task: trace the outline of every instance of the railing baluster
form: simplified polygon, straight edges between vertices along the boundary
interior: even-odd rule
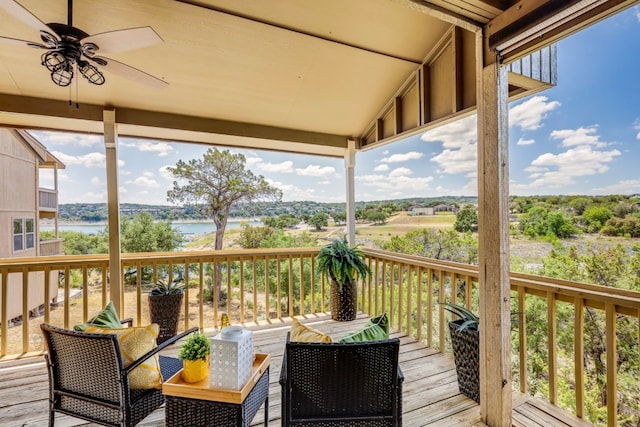
[[[142,325],[142,297],[143,275],[143,271],[144,265],[139,261],[135,263],[136,273],[136,300],[137,304],[136,315],[136,325]]]
[[[184,309],[184,326],[185,330],[189,329],[189,310],[190,288],[190,265],[189,261],[185,261],[184,267],[185,271],[184,278],[184,286],[185,284],[183,301],[184,305],[183,307]]]
[[[293,276],[292,257],[289,253],[288,260],[288,293],[289,291],[288,298],[288,316],[290,317],[294,315],[294,310],[293,305],[294,299],[293,280]]]
[[[526,305],[526,290],[523,286],[518,289],[518,318],[519,322],[518,326],[519,336],[519,359],[520,391],[526,394],[528,387],[527,362],[526,319],[525,311]]]
[[[252,274],[253,296],[253,320],[256,324],[258,320],[257,293],[257,260],[256,256],[252,256]]]
[[[240,322],[245,322],[245,317],[244,308],[245,304],[244,283],[244,260],[241,258],[239,261],[239,272],[240,278],[239,276],[240,296]],[[230,301],[231,295],[227,295],[227,308],[231,307],[230,306]],[[214,304],[214,307],[218,305]],[[217,315],[216,318],[217,320]]]
[[[605,306],[606,326],[606,359],[607,381],[606,387],[607,409],[607,426],[612,427],[617,426],[617,362],[616,311],[614,304],[607,303]]]
[[[386,303],[386,268],[387,262],[383,260],[382,262],[381,285],[381,298],[382,312],[387,312]]]
[[[204,329],[204,277],[205,263],[202,258],[198,260],[199,266],[199,281],[198,285],[199,291],[198,305],[199,315],[199,327],[202,332]],[[214,318],[214,327],[218,326],[217,325],[217,319]]]
[[[22,269],[22,352],[25,353],[29,351],[29,310],[28,299],[29,291],[28,287],[29,281],[29,271],[26,267]]]
[[[407,285],[406,308],[406,324],[407,334],[412,335],[412,309],[411,304],[413,293],[413,271],[411,266],[407,265]]]
[[[419,342],[423,341],[422,340],[423,323],[423,318],[422,314],[423,310],[423,298],[422,294],[423,284],[423,271],[421,267],[417,267],[417,276],[416,291],[417,295],[416,310],[416,337]]]
[[[575,375],[576,405],[576,415],[582,419],[584,416],[584,410],[585,404],[584,400],[585,394],[584,371],[584,299],[577,297],[574,304],[574,353]]]
[[[281,280],[281,259],[279,255],[276,258],[276,272],[277,278],[276,283],[277,305],[277,317],[280,318],[282,317],[282,311],[281,307],[282,301]],[[324,308],[324,300],[323,303],[323,310]]]
[[[304,299],[305,301],[304,282],[303,261],[302,256],[299,256],[299,294],[300,292],[299,299],[300,307],[299,314],[304,315],[305,313],[305,308]]]
[[[555,293],[549,291],[547,294],[547,324],[548,332],[547,336],[548,342],[548,358],[549,380],[549,400],[552,404],[556,404],[558,398],[557,367],[557,349],[556,345],[557,339],[556,304],[556,300]]]
[[[44,322],[49,324],[50,320],[50,301],[51,303],[50,286],[51,272],[50,267],[46,266],[44,270],[44,287],[45,285],[44,292]]]
[[[70,283],[70,273],[71,271],[69,266],[65,266],[64,285],[64,328],[69,328],[69,320],[70,298],[70,289],[69,291]]]
[[[427,346],[432,348],[433,342],[433,285],[433,271],[430,267],[426,270],[427,274],[427,308],[428,312],[427,323]]]
[[[89,312],[88,308],[89,302],[89,297],[88,274],[88,268],[86,264],[81,265],[82,271],[82,286],[83,312],[83,322],[86,322],[89,318]]]
[[[439,313],[439,351],[444,352],[446,347],[445,345],[446,341],[445,328],[445,312],[444,308],[445,296],[445,285],[444,274],[442,270],[438,270],[438,285],[439,293],[438,291]]]
[[[8,292],[9,284],[8,280],[9,276],[7,269],[1,269],[1,281],[2,279],[1,287],[2,309],[1,308],[0,318],[1,322],[0,329],[1,334],[0,337],[0,356],[4,357],[7,353],[8,339]]]
[[[270,300],[269,295],[270,297],[269,276],[269,257],[265,255],[264,264],[264,277],[265,299],[265,320],[270,322]],[[313,299],[313,293],[312,296]]]

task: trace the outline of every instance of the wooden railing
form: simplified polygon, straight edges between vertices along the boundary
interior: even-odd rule
[[[180,329],[197,326],[203,329],[218,328],[221,311],[228,312],[233,323],[273,323],[287,317],[327,312],[329,294],[326,279],[316,274],[314,260],[319,248],[289,248],[283,249],[133,254],[122,254],[123,277],[125,284],[122,317],[133,317],[138,325],[149,322],[145,283],[162,279],[171,280],[180,274],[190,286],[186,290]],[[527,323],[534,321],[546,330],[546,360],[548,383],[547,400],[558,405],[558,387],[567,384],[574,390],[574,402],[568,409],[581,417],[585,417],[585,313],[603,317],[606,325],[603,354],[606,360],[607,413],[609,426],[616,426],[617,396],[624,391],[617,382],[617,348],[616,325],[623,319],[631,319],[637,324],[640,319],[640,293],[524,274],[511,273],[511,286],[515,316],[513,326],[515,337],[513,379],[523,393],[529,391],[529,367],[533,350],[527,348]],[[0,359],[41,352],[39,324],[44,321],[66,327],[85,321],[107,303],[109,296],[107,276],[109,261],[107,255],[47,257],[0,260],[1,322]],[[364,313],[375,314],[388,311],[392,325],[439,351],[448,352],[450,345],[446,330],[449,317],[440,303],[453,302],[478,310],[478,267],[368,249],[363,249],[373,273],[367,280],[359,283],[359,307]],[[47,290],[54,271],[60,271],[60,299],[58,306],[45,304],[43,316],[30,318],[27,304],[23,304],[23,325],[9,328],[5,304],[10,277],[25,290],[32,286],[43,286],[46,302],[56,298]],[[571,311],[573,319],[573,358],[562,357],[557,350],[568,343],[558,343],[559,307],[563,313]],[[540,318],[533,318],[527,311],[528,302],[541,302],[545,307]],[[41,283],[29,282],[30,272],[45,272]],[[208,291],[210,284],[220,282],[220,291],[214,286]],[[640,346],[640,331],[635,335]]]
[[[517,273],[512,273],[510,279],[513,313],[513,330],[518,342],[514,347],[513,379],[523,393],[528,392],[529,380],[528,366],[533,352],[541,349],[527,349],[527,322],[533,322],[546,333],[546,340],[548,392],[545,398],[558,406],[558,391],[561,383],[574,391],[574,403],[564,407],[579,417],[585,418],[586,375],[585,364],[585,343],[588,333],[585,327],[585,313],[588,313],[591,321],[596,318],[604,319],[604,336],[600,353],[604,358],[606,382],[606,426],[617,426],[618,400],[622,393],[637,394],[637,384],[630,390],[622,388],[616,379],[619,367],[617,327],[622,321],[635,324],[635,342],[631,346],[637,359],[640,346],[640,292]],[[464,305],[478,312],[478,267],[474,265],[460,264],[373,250],[364,250],[374,274],[365,283],[361,283],[360,295],[361,307],[367,313],[389,312],[393,326],[424,341],[428,346],[449,352],[448,336],[445,332],[448,319],[442,303],[446,301]],[[542,318],[534,318],[526,303],[535,299],[545,305]],[[573,343],[559,342],[557,333],[561,320],[563,329],[573,328]],[[558,351],[572,345],[573,358],[561,357]],[[561,304],[564,317],[559,316]],[[567,325],[567,317],[573,321]]]

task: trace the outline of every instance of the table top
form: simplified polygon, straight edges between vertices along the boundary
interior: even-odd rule
[[[182,369],[163,384],[162,389],[163,394],[172,396],[229,403],[241,404],[267,369],[270,362],[270,354],[256,353],[253,363],[252,370],[252,375],[245,385],[239,390],[212,388],[210,384],[209,376],[199,382],[193,383],[184,382],[182,378]]]

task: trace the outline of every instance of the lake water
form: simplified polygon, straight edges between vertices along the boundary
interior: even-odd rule
[[[178,223],[172,223],[173,228],[179,229],[180,232],[184,235],[200,235],[215,232],[216,228],[214,222],[182,222]],[[89,234],[97,234],[105,229],[105,224],[59,224],[58,229],[60,232],[65,231],[74,231]],[[237,221],[228,220],[226,230],[240,227],[241,224],[245,223],[251,226],[256,226],[264,224],[260,220]],[[52,224],[40,225],[40,231],[54,231],[54,225]]]

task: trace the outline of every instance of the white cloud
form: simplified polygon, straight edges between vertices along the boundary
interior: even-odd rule
[[[537,95],[511,108],[509,112],[509,126],[517,126],[524,130],[535,130],[540,128],[542,120],[546,118],[549,112],[552,111],[561,105],[558,101],[554,101],[548,102],[548,97]]]
[[[103,184],[99,177],[95,176],[93,176],[90,181],[92,185],[103,185]]]
[[[516,145],[522,146],[527,145],[531,145],[535,143],[535,140],[533,139],[527,139],[521,138],[517,141]]]
[[[389,177],[396,177],[409,176],[413,174],[413,171],[408,168],[404,167],[400,167],[395,169],[389,173]]]
[[[271,185],[281,190],[283,194],[283,201],[306,200],[313,200],[318,199],[314,188],[307,188],[303,189],[293,184],[284,183],[279,181],[274,181],[270,179],[266,178],[266,181]]]
[[[401,154],[394,154],[388,157],[386,157],[380,160],[383,163],[391,163],[404,162],[409,160],[413,160],[422,158],[425,154],[415,151],[410,152]]]
[[[640,140],[640,120],[637,120],[634,126],[635,129],[639,131],[637,135],[636,134],[636,139]],[[640,9],[640,5],[638,8]],[[640,18],[639,19],[640,21]]]
[[[247,157],[245,158],[246,162],[247,165],[252,166],[250,165],[255,165],[260,163],[263,162],[263,159],[259,157],[255,156],[250,156],[252,157]]]
[[[331,166],[324,166],[324,167],[317,165],[309,164],[305,169],[299,168],[295,169],[296,174],[302,176],[325,177],[335,176],[336,172],[335,168]]]
[[[379,174],[370,174],[368,175],[356,176],[356,182],[360,185],[373,188],[376,193],[384,193],[385,195],[402,194],[407,197],[424,194],[424,191],[429,188],[429,183],[433,181],[434,177],[411,177],[404,175],[395,176]]]
[[[473,115],[456,121],[424,133],[421,138],[424,142],[441,142],[445,150],[432,156],[429,160],[438,164],[438,173],[455,174],[464,174],[468,176],[475,176],[477,167],[477,116]]]
[[[165,165],[158,168],[158,174],[163,178],[170,181],[173,181],[174,177],[172,173],[166,168],[171,167],[173,167],[173,165]]]
[[[639,23],[640,21],[640,6],[635,6],[634,8],[634,12],[636,17]]]
[[[123,139],[118,143],[123,147],[129,147],[134,148],[142,152],[148,152],[157,153],[159,157],[163,157],[168,155],[172,153],[174,149],[169,143],[165,142],[154,142],[147,140],[143,140],[135,139],[131,140]]]
[[[568,147],[588,145],[598,148],[602,148],[608,144],[599,140],[599,135],[595,134],[597,130],[596,125],[591,127],[585,128],[557,130],[552,131],[550,135],[552,139],[561,140],[562,147]]]
[[[382,164],[377,166],[373,169],[375,172],[384,172],[388,170],[389,170],[389,166],[386,164]]]
[[[262,162],[254,163],[257,169],[264,172],[287,173],[293,173],[293,161],[285,161],[280,163],[270,163]]]
[[[318,181],[317,184],[320,185],[328,185],[332,183],[332,181],[328,180],[321,180],[323,181]]]
[[[83,155],[75,156],[56,151],[52,152],[52,154],[67,166],[74,165],[81,165],[88,168],[104,168],[106,164],[106,157],[104,153],[94,152]],[[124,167],[125,163],[122,159],[118,159],[118,167]]]
[[[135,184],[143,187],[156,188],[160,187],[160,186],[156,180],[151,177],[150,177],[145,174],[145,175],[139,177],[132,181]]]
[[[635,179],[631,180],[623,180],[611,185],[605,187],[595,188],[592,189],[592,194],[635,194],[640,193],[640,180]]]
[[[103,135],[87,134],[78,134],[57,132],[45,131],[29,131],[35,138],[46,146],[55,145],[62,146],[66,145],[86,147],[102,144],[103,142]]]

